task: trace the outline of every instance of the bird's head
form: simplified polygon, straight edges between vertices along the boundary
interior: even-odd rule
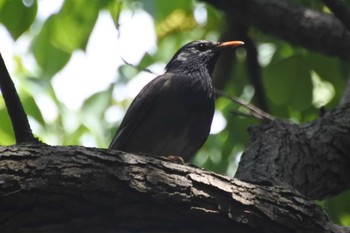
[[[226,48],[232,47],[236,47],[245,44],[241,41],[215,42],[201,40],[191,42],[185,45],[180,49],[179,49],[170,61],[166,66],[166,70],[169,72],[180,72],[188,74],[198,72],[207,72],[210,76],[214,69],[217,58],[221,51]]]

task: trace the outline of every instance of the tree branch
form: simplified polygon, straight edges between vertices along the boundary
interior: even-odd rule
[[[311,199],[323,199],[340,193],[350,188],[350,174],[348,170],[350,166],[350,103],[342,106],[335,110],[327,112],[324,116],[313,122],[300,125],[279,121],[270,122],[261,126],[255,127],[250,130],[252,138],[249,146],[243,154],[235,177],[250,182],[262,182],[293,187],[301,193]]]
[[[250,111],[248,116],[254,117],[261,120],[274,120],[275,118],[275,117],[254,106],[248,103],[243,100],[233,96],[228,95],[222,91],[217,89],[215,89],[215,94],[218,96],[222,96],[244,107]],[[247,114],[244,115],[247,116]],[[244,114],[243,112],[242,114]]]
[[[222,90],[227,86],[226,84],[232,79],[232,75],[234,71],[236,64],[236,53],[228,52],[223,52],[219,57],[217,63],[216,63],[213,75],[213,86],[218,89]],[[243,38],[242,33],[244,33],[241,29],[239,26],[238,28],[236,24],[226,28],[224,29],[226,30],[221,33],[220,41],[227,41],[235,39],[240,40]],[[226,18],[230,17],[226,14]]]
[[[347,29],[349,32],[350,30],[350,8],[348,4],[343,0],[323,0],[324,3],[334,14],[343,24]]]
[[[261,71],[257,58],[257,50],[254,43],[248,35],[248,29],[247,25],[243,24],[233,21],[223,34],[219,41],[233,40],[231,38],[236,38],[245,42],[245,46],[244,47],[247,53],[247,69],[248,77],[252,84],[255,89],[255,94],[254,99],[257,106],[266,112],[267,110],[266,98],[262,82]],[[235,53],[223,53],[217,62],[213,77],[213,83],[216,88],[220,90],[224,88],[232,76],[227,73],[232,73],[235,59]],[[232,21],[231,16],[227,15],[228,20]]]
[[[255,90],[254,100],[258,107],[265,111],[268,111],[268,107],[266,101],[266,96],[265,91],[262,80],[261,69],[260,65],[258,61],[258,52],[255,44],[251,38],[248,35],[243,39],[245,43],[245,48],[247,52],[247,59],[246,63],[247,67],[246,69],[248,74],[248,76]]]
[[[125,154],[98,149],[79,147],[51,147],[44,145],[35,145],[31,146],[22,146],[0,147],[0,179],[2,184],[0,188],[0,232],[110,232],[156,232],[244,232],[248,233],[299,232],[350,232],[349,228],[337,226],[330,221],[321,208],[286,188],[255,185],[232,179],[189,166],[162,161],[154,158]]]
[[[3,96],[14,130],[16,142],[17,144],[22,143],[37,143],[39,142],[34,136],[32,132],[26,115],[14,85],[8,72],[5,64],[1,54],[0,55],[0,86]]]
[[[207,0],[201,0],[212,4],[222,10],[227,14],[233,16],[229,18],[243,24],[255,26],[268,33],[276,36],[298,45],[330,55],[336,56],[345,60],[350,60],[350,33],[338,19],[333,15],[319,12],[297,4],[291,1],[283,0],[251,0],[249,1],[241,0],[221,1]],[[231,20],[227,25],[232,25]]]

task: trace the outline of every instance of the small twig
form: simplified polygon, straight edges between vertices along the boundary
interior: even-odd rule
[[[350,8],[348,4],[343,0],[323,0],[324,3],[334,14],[342,23],[347,29],[349,32],[350,30]]]
[[[127,65],[132,67],[140,71],[142,71],[150,73],[158,76],[160,74],[157,74],[150,70],[146,68],[141,67],[137,65],[132,64],[128,62],[122,57],[121,56],[122,61]]]
[[[29,124],[28,119],[21,102],[7,69],[1,54],[0,55],[0,88],[2,92],[5,103],[10,117],[14,131],[16,142],[17,144],[22,143],[39,143],[38,139],[34,137]]]
[[[216,89],[215,88],[215,93],[226,98],[231,100],[231,101],[235,102],[244,107],[250,110],[251,116],[253,116],[259,119],[264,120],[268,119],[269,120],[275,120],[275,117],[250,104],[245,101],[233,96],[231,96],[227,94],[220,90]]]
[[[231,110],[230,112],[235,115],[239,116],[246,117],[256,118],[257,117],[253,115],[253,114],[240,111],[241,110]],[[262,120],[259,118],[258,118],[258,119]]]

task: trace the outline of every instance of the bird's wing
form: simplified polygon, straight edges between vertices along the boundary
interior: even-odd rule
[[[143,118],[144,119],[150,114],[155,106],[157,97],[164,91],[164,87],[166,86],[168,82],[173,82],[172,78],[173,74],[170,73],[166,73],[157,77],[147,84],[136,97],[133,101],[126,113],[120,125],[112,142],[109,147],[111,149],[123,149],[123,147],[128,141],[130,137],[141,122]]]

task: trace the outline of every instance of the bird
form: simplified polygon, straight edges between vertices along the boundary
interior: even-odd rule
[[[157,157],[178,156],[185,161],[191,160],[207,139],[209,134],[215,109],[215,93],[211,77],[217,60],[220,54],[225,48],[235,47],[245,44],[241,41],[214,42],[203,40],[199,40],[188,43],[179,49],[165,67],[165,73],[155,78],[144,87],[135,98],[128,109],[109,147],[109,150],[117,150],[140,155]]]

